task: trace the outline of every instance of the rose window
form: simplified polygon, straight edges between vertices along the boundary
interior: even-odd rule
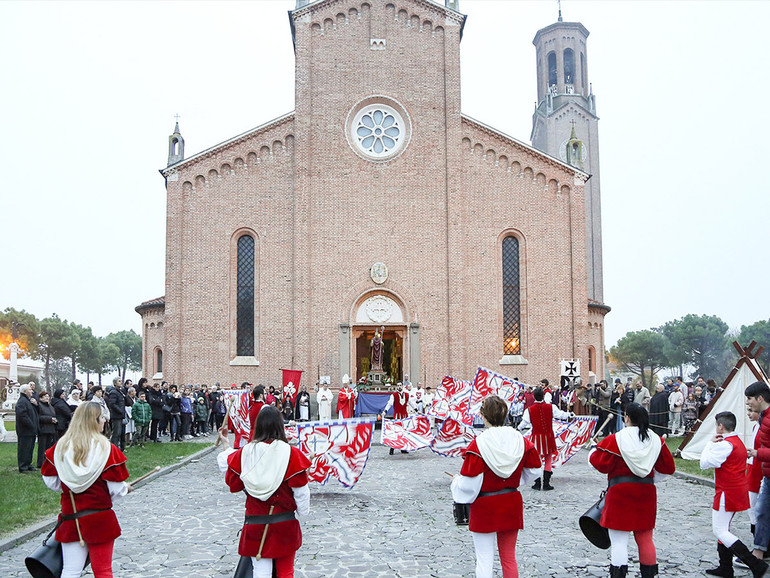
[[[407,138],[407,129],[402,115],[392,107],[379,103],[361,107],[355,114],[349,127],[350,140],[359,153],[376,160],[385,160],[395,155],[404,145]]]

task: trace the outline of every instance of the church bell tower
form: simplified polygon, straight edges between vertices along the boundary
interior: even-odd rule
[[[538,31],[533,41],[536,51],[538,101],[533,118],[531,140],[534,147],[592,175],[585,186],[585,208],[586,214],[588,297],[592,300],[603,304],[603,292],[598,121],[595,99],[588,77],[587,44],[588,30],[579,22],[562,22],[560,13],[559,21]]]

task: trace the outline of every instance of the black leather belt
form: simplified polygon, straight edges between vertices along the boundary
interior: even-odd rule
[[[504,488],[504,489],[492,492],[480,492],[477,497],[484,497],[500,495],[518,491],[518,488]]]
[[[93,509],[83,510],[72,514],[66,515],[61,514],[61,522],[67,521],[71,521],[89,515],[101,512],[110,510],[112,508],[106,508],[104,509]]]
[[[290,511],[277,514],[257,516],[253,515],[249,515],[245,516],[244,525],[266,524],[272,524],[295,519],[295,511]]]
[[[626,476],[620,476],[609,479],[608,484],[608,489],[618,484],[623,483],[653,484],[654,484],[654,479],[650,477]]]

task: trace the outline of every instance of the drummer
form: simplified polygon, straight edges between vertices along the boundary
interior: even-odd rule
[[[472,536],[476,553],[476,578],[491,578],[493,574],[494,549],[496,542],[505,578],[518,578],[518,571],[515,553],[518,531],[523,528],[523,502],[517,487],[522,483],[526,484],[540,476],[541,461],[539,453],[533,444],[524,438],[520,432],[510,427],[504,427],[508,411],[507,404],[500,397],[493,395],[484,399],[480,410],[486,429],[471,442],[465,454],[460,474],[453,477],[451,488],[454,501],[460,504],[470,504],[469,529]]]

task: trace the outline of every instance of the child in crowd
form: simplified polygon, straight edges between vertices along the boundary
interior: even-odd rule
[[[143,448],[148,436],[149,429],[152,418],[152,408],[146,400],[146,394],[144,390],[139,392],[136,402],[132,407],[132,416],[135,426],[135,432],[132,444]]]
[[[200,396],[195,404],[194,411],[195,420],[197,427],[197,431],[198,435],[207,436],[206,424],[208,417],[208,410],[206,406],[206,401],[204,397]]]
[[[733,412],[725,411],[716,415],[716,434],[703,450],[700,460],[701,469],[715,469],[715,496],[712,508],[712,529],[718,540],[719,565],[713,569],[706,570],[706,574],[728,578],[734,578],[733,554],[751,569],[754,577],[764,576],[768,564],[754,556],[750,550],[730,531],[730,525],[735,513],[749,509],[749,499],[746,473],[747,452],[743,443],[735,431],[737,421]]]

